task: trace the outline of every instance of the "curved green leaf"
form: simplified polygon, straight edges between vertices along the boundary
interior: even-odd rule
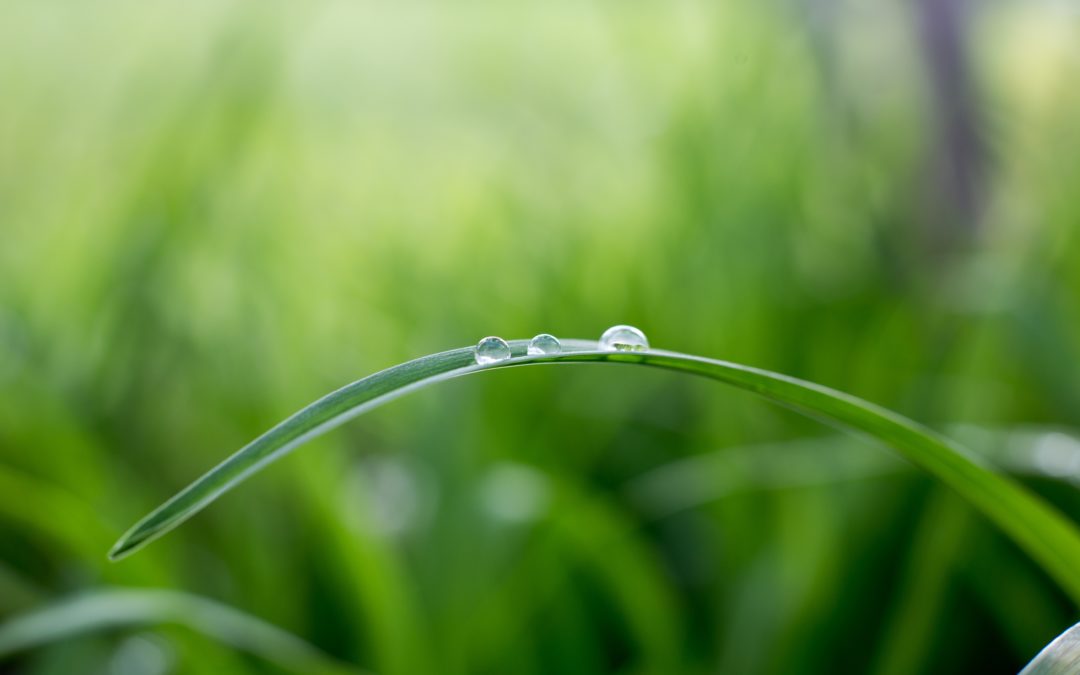
[[[563,354],[526,356],[527,340],[511,341],[512,358],[494,364],[476,365],[471,347],[426,356],[365,377],[314,402],[245,446],[136,524],[116,543],[109,556],[118,560],[179,525],[235,485],[300,444],[356,416],[397,397],[444,380],[485,370],[537,364],[599,362],[658,367],[711,378],[758,394],[820,420],[872,436],[945,483],[1001,527],[1031,555],[1080,603],[1080,532],[1071,521],[1018,484],[983,464],[978,458],[934,432],[888,410],[830,388],[761,369],[667,351],[599,351],[595,341],[566,340]]]

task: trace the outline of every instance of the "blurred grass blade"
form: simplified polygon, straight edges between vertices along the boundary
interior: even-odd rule
[[[625,492],[638,508],[653,518],[663,518],[737,494],[752,492],[828,485],[912,471],[911,465],[853,435],[832,434],[823,437],[734,446],[681,458],[639,474],[625,485]]]
[[[6,615],[14,611],[24,609],[38,603],[43,596],[42,590],[23,576],[0,561],[0,615]]]
[[[306,642],[288,632],[235,609],[208,599],[180,592],[142,589],[108,589],[88,592],[17,616],[0,625],[0,660],[21,651],[82,634],[131,626],[174,624],[184,626],[234,648],[249,652],[294,672],[342,675],[361,672],[341,664]]]
[[[1049,644],[1021,671],[1020,675],[1071,675],[1080,672],[1080,624],[1076,624]]]
[[[526,356],[527,340],[511,341],[513,358],[486,366],[475,365],[472,348],[463,348],[419,358],[363,378],[316,401],[254,440],[134,525],[115,545],[109,556],[117,560],[172,529],[247,477],[302,443],[347,420],[399,396],[437,382],[483,370],[544,363],[603,362],[651,366],[704,376],[756,393],[818,419],[864,433],[880,441],[947,484],[1010,535],[1080,604],[1080,532],[1071,521],[1016,483],[985,466],[966,451],[933,432],[897,414],[838,391],[768,371],[717,360],[659,350],[640,352],[599,352],[594,341],[566,340],[561,355]]]

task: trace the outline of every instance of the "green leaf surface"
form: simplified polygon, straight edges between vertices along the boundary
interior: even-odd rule
[[[388,401],[437,382],[486,370],[539,364],[606,363],[655,367],[707,377],[760,395],[822,421],[860,432],[880,441],[952,488],[1016,540],[1080,605],[1080,530],[1059,512],[964,449],[923,426],[876,405],[826,387],[765,370],[707,358],[666,351],[599,351],[595,341],[565,340],[562,354],[528,356],[526,340],[511,341],[512,359],[482,366],[475,363],[471,347],[430,355],[378,372],[337,390],[301,410],[235,453],[133,526],[113,547],[109,557],[119,560],[172,529],[258,470],[310,439]]]
[[[104,589],[83,593],[21,614],[0,625],[0,660],[19,652],[78,635],[126,627],[168,624],[182,625],[228,646],[254,654],[292,671],[325,675],[357,675],[361,672],[336,661],[305,641],[286,631],[240,611],[209,599],[185,593],[153,589]]]
[[[1076,624],[1049,644],[1021,671],[1020,675],[1073,675],[1080,672],[1080,624]]]

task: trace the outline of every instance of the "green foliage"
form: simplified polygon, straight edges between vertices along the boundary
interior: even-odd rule
[[[491,333],[596,336],[616,322],[643,326],[655,346],[742,362],[846,391],[944,432],[1076,522],[1080,383],[1080,91],[1074,85],[1080,44],[1062,3],[971,3],[963,17],[966,87],[937,82],[918,9],[942,3],[678,2],[409,3],[102,0],[85,3],[0,2],[0,624],[94,589],[145,587],[206,597],[283,629],[339,660],[384,675],[674,673],[684,674],[1015,673],[1078,616],[1070,593],[967,502],[894,454],[728,387],[656,368],[525,368],[448,381],[374,411],[277,463],[198,518],[118,565],[102,555],[126,527],[263,430],[322,393],[392,364]],[[159,643],[174,673],[276,674],[281,667],[171,623],[82,633],[5,657],[0,670],[25,675],[121,673],[133,639]],[[972,128],[980,160],[970,172],[948,173],[955,128]],[[957,217],[949,185],[973,176],[973,218]],[[968,117],[941,94],[970,91]]]

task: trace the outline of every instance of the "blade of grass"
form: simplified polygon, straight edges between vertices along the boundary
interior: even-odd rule
[[[19,573],[0,562],[0,615],[6,615],[14,611],[25,609],[38,603],[43,596],[42,590]]]
[[[879,675],[901,675],[927,671],[927,662],[938,646],[937,638],[945,633],[938,628],[944,617],[960,556],[969,546],[970,510],[952,494],[938,488],[929,496],[920,519],[896,593],[877,654],[875,667],[870,671]]]
[[[650,470],[632,479],[624,488],[633,502],[654,518],[664,518],[735,494],[862,481],[891,474],[912,471],[911,465],[888,453],[870,451],[867,442],[853,436],[839,434],[780,442],[734,446],[678,459]]]
[[[1054,640],[1048,645],[1023,669],[1019,675],[1069,675],[1080,672],[1080,624],[1076,624]]]
[[[428,651],[415,649],[422,641],[422,619],[412,588],[404,576],[398,553],[391,543],[360,528],[351,527],[347,519],[338,517],[342,503],[340,496],[325,489],[327,480],[345,470],[333,457],[325,455],[319,461],[306,465],[297,472],[302,498],[312,514],[309,524],[317,547],[313,553],[322,560],[319,575],[360,620],[368,626],[362,652],[346,652],[354,660],[363,657],[363,662],[379,673],[429,673],[438,670],[430,663]]]
[[[182,625],[234,648],[249,652],[293,671],[331,675],[357,675],[361,672],[339,663],[310,644],[288,632],[235,609],[205,598],[180,592],[145,589],[107,589],[88,592],[16,616],[0,626],[0,660],[18,652],[77,635],[121,627],[166,624]]]
[[[218,465],[133,526],[109,552],[112,559],[122,558],[179,525],[232,487],[302,443],[362,413],[405,394],[447,379],[487,370],[535,364],[600,362],[657,367],[708,377],[760,395],[822,421],[860,432],[880,441],[948,485],[1011,536],[1080,604],[1080,530],[1059,512],[1010,479],[1004,477],[959,446],[928,429],[897,414],[842,392],[770,371],[712,359],[666,351],[622,352],[599,351],[594,341],[566,340],[563,354],[526,356],[527,340],[511,341],[512,359],[482,366],[475,364],[471,347],[425,356],[368,376],[329,394],[291,416]]]

